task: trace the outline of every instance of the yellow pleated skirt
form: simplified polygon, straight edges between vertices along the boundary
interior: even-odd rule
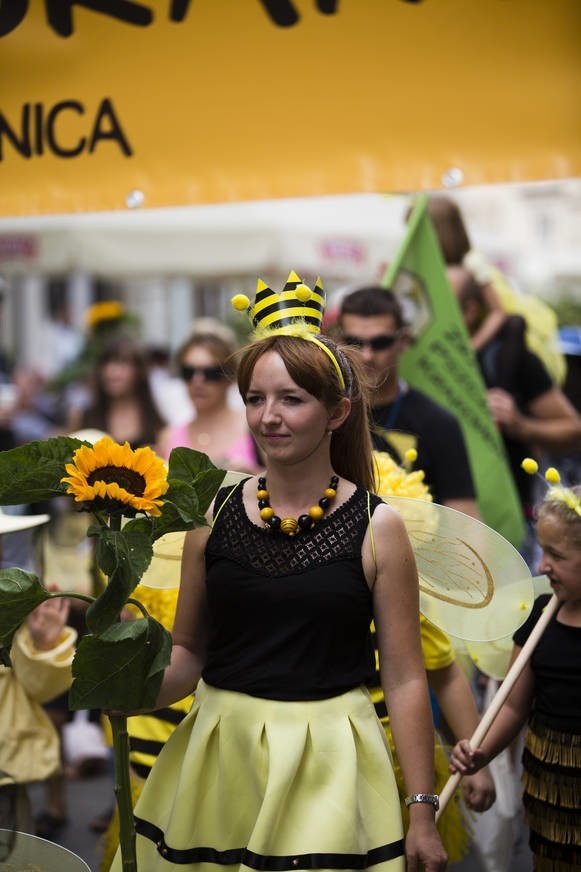
[[[219,872],[220,868],[274,872],[302,869],[333,870],[376,870],[380,872],[403,872],[405,866],[401,812],[388,743],[366,688],[358,688],[325,701],[289,702],[262,699],[211,687],[200,681],[192,708],[164,747],[147,780],[135,809],[139,872],[166,872],[173,867],[189,872]],[[119,851],[111,869],[122,870]]]

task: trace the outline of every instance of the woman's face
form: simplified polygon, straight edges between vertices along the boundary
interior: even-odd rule
[[[132,393],[135,387],[138,376],[138,369],[136,363],[132,360],[128,358],[113,358],[103,363],[100,370],[100,381],[102,388],[106,395],[112,398],[122,397]]]
[[[230,382],[223,372],[218,360],[208,349],[202,346],[194,346],[187,350],[181,359],[180,368],[181,375],[187,386],[189,394],[197,412],[214,409],[227,404],[227,394]]]
[[[283,360],[276,351],[268,351],[259,358],[255,365],[245,400],[248,425],[258,445],[267,458],[289,465],[306,459],[318,451],[328,451],[329,440],[327,434],[332,416],[324,404],[294,382],[287,370]]]

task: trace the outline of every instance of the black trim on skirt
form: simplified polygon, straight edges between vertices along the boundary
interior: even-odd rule
[[[165,843],[163,831],[148,821],[135,817],[136,832],[154,842],[160,855],[166,860],[176,865],[183,865],[195,863],[212,863],[225,866],[237,864],[241,864],[262,872],[290,872],[297,869],[311,869],[364,870],[374,865],[392,860],[404,855],[404,839],[371,850],[366,854],[304,854],[292,856],[269,856],[257,854],[245,848],[233,849],[222,851],[207,847],[202,847],[187,849],[173,849]]]

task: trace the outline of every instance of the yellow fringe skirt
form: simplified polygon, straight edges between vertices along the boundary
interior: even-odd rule
[[[172,734],[149,775],[135,810],[137,837],[138,868],[152,872],[166,872],[173,867],[189,872],[218,872],[219,868],[276,872],[301,869],[403,872],[405,865],[401,812],[388,743],[367,691],[362,687],[330,699],[306,702],[286,702],[254,698],[244,694],[216,689],[200,681],[192,710]],[[111,867],[118,872],[122,869],[119,851]]]
[[[530,828],[530,845],[534,855],[536,872],[569,872],[581,870],[581,734],[564,733],[549,728],[533,719],[526,734],[523,756],[523,770],[524,802],[527,822]]]

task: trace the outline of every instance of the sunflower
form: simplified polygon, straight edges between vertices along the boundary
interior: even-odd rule
[[[130,515],[140,512],[159,517],[163,500],[158,499],[168,490],[167,471],[164,461],[148,447],[132,450],[128,442],[123,445],[116,443],[109,437],[104,437],[92,446],[83,446],[76,450],[71,463],[65,465],[68,476],[60,480],[68,485],[67,494],[74,494],[75,502],[91,503],[90,510],[98,509]]]
[[[420,470],[409,472],[397,464],[387,452],[373,451],[373,457],[375,480],[375,492],[382,496],[398,496],[431,501],[432,497],[427,486],[424,482],[424,472]],[[409,461],[415,459],[410,454]]]
[[[115,301],[107,301],[93,304],[87,311],[85,315],[85,320],[88,328],[91,332],[100,326],[104,322],[116,321],[122,319],[125,314],[125,309],[122,303]]]

